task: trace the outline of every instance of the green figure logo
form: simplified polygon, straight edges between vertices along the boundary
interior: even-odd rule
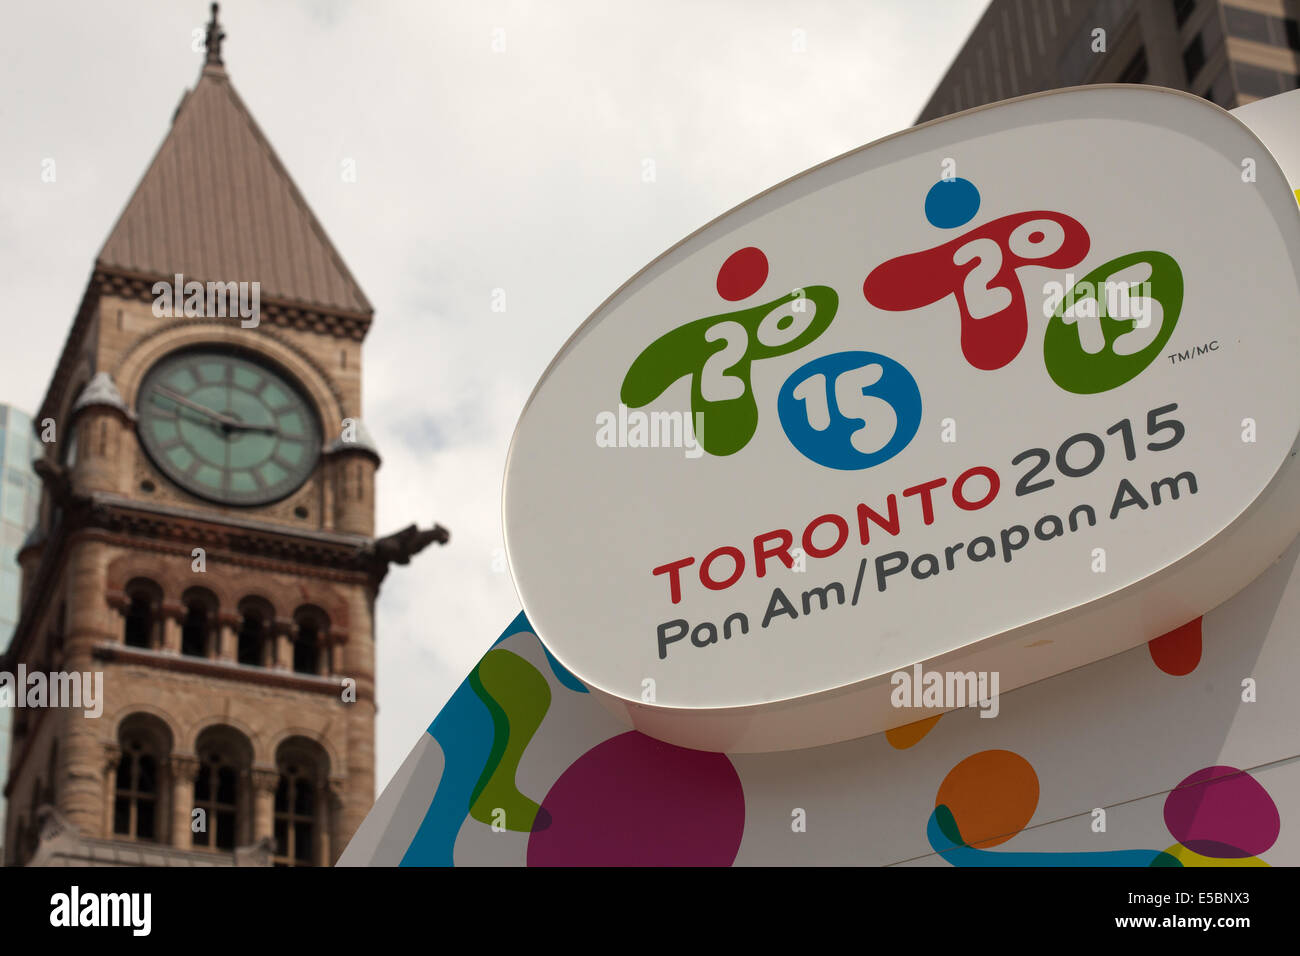
[[[828,328],[836,313],[839,296],[828,286],[809,286],[764,305],[689,322],[655,340],[634,360],[621,385],[621,403],[632,409],[649,404],[682,377],[690,374],[692,420],[707,427],[697,428],[696,438],[707,453],[723,457],[737,452],[749,442],[757,428],[758,410],[751,383],[752,362],[792,353],[816,340]]]
[[[1184,292],[1183,274],[1174,258],[1162,252],[1148,250],[1121,256],[1094,269],[1065,294],[1050,319],[1044,339],[1044,362],[1053,381],[1064,390],[1078,394],[1094,394],[1108,391],[1133,379],[1156,359],[1172,335],[1180,313]]]

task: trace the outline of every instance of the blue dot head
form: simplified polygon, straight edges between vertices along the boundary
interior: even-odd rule
[[[935,227],[949,229],[963,226],[974,218],[980,206],[980,193],[972,182],[962,178],[946,178],[940,180],[931,187],[927,194],[925,202],[925,214],[928,221]]]

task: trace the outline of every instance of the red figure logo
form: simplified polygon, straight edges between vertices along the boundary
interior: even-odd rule
[[[1050,211],[1032,211],[1003,216],[935,248],[894,258],[873,269],[864,283],[863,292],[869,304],[886,311],[909,311],[932,304],[954,293],[961,316],[961,351],[972,367],[992,371],[1011,363],[1026,342],[1028,327],[1026,301],[1016,270],[1029,265],[1059,269],[1075,266],[1087,255],[1091,241],[1083,225],[1070,216]]]

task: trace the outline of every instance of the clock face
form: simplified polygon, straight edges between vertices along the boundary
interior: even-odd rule
[[[311,405],[291,379],[246,355],[209,349],[176,352],[159,361],[144,377],[136,403],[140,440],[155,465],[174,482],[199,497],[223,504],[249,506],[264,504],[283,498],[301,486],[314,469],[321,447],[321,428]]]

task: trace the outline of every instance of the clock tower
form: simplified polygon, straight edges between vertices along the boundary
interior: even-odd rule
[[[39,525],[18,553],[23,572],[22,613],[0,667],[15,695],[5,851],[8,864],[329,865],[335,861],[374,800],[375,597],[388,568],[448,534],[439,526],[374,538],[374,479],[381,459],[361,415],[362,349],[373,309],[236,92],[222,60],[222,33],[213,3],[204,67],[173,116],[172,127],[99,254],[36,421],[46,454],[35,464],[44,484]]]

